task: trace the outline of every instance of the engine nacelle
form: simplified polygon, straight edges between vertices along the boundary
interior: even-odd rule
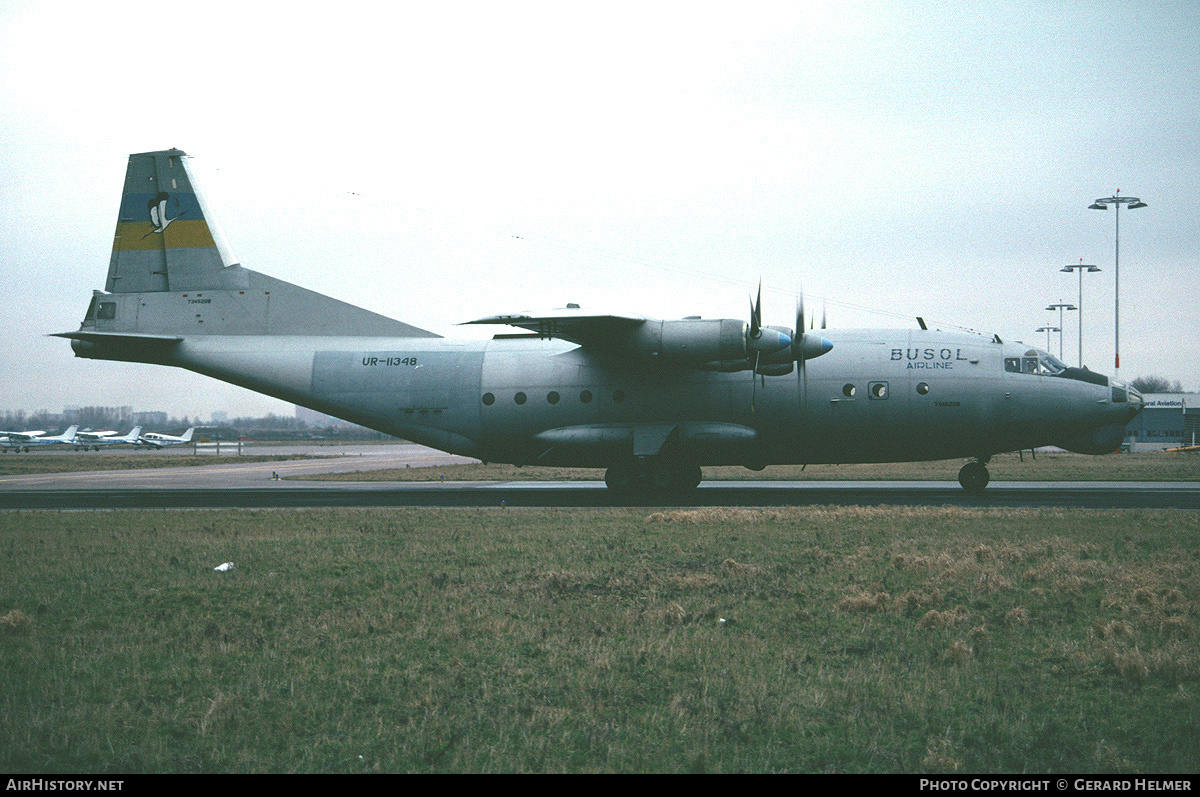
[[[682,319],[680,320],[650,321],[638,327],[621,348],[637,355],[654,358],[661,361],[696,367],[712,362],[746,361],[748,357],[747,323],[734,319]]]

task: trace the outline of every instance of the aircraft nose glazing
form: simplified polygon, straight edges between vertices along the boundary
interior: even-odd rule
[[[1131,387],[1126,387],[1128,401],[1127,408],[1129,415],[1129,420],[1135,418],[1144,408],[1144,401],[1143,397],[1139,391]]]

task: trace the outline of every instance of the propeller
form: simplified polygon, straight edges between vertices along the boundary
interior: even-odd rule
[[[750,319],[746,333],[746,345],[752,380],[751,411],[755,410],[756,393],[759,379],[765,389],[765,376],[768,371],[780,376],[790,370],[789,360],[797,363],[799,398],[800,403],[806,402],[807,386],[806,362],[820,356],[834,348],[831,342],[813,331],[806,331],[805,322],[806,318],[803,294],[797,301],[795,329],[764,327],[762,321],[761,282],[756,295],[750,302]],[[823,306],[821,330],[826,328],[826,313]],[[815,324],[815,319],[810,319],[809,324]]]
[[[807,401],[807,384],[806,361],[820,356],[833,349],[833,343],[821,336],[815,334],[811,331],[805,333],[805,311],[803,293],[797,301],[796,333],[792,340],[792,354],[797,363],[798,399],[803,406]],[[821,330],[826,329],[826,313],[823,305]]]
[[[755,299],[751,301],[749,326],[747,332],[747,350],[752,381],[751,412],[755,409],[757,382],[756,375],[760,378],[765,389],[765,375],[758,373],[763,358],[788,349],[794,344],[789,334],[776,329],[765,328],[762,324],[761,295],[761,281],[760,281]]]

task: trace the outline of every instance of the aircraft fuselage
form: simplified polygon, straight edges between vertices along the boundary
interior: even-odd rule
[[[805,373],[767,377],[679,368],[606,356],[563,341],[528,337],[503,337],[488,341],[455,341],[439,338],[268,336],[185,336],[173,349],[146,360],[182,367],[442,450],[495,462],[606,467],[618,458],[668,455],[696,465],[879,462],[990,456],[995,453],[1052,444],[1089,452],[1088,431],[1125,425],[1141,398],[1096,374],[1088,380],[1049,375],[1021,365],[1040,355],[1023,344],[1001,343],[979,336],[918,330],[863,330],[841,333],[829,330],[833,351],[806,364]],[[104,347],[76,340],[81,356],[105,357]]]

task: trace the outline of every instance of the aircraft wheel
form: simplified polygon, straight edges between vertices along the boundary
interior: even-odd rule
[[[676,478],[676,487],[682,491],[689,491],[698,487],[703,478],[700,466],[682,466],[675,472]]]
[[[616,495],[625,496],[636,493],[639,481],[637,469],[633,463],[621,463],[612,465],[606,470],[605,481],[607,488]]]
[[[985,465],[977,461],[970,461],[963,466],[958,475],[958,479],[963,489],[968,492],[982,492],[986,487],[990,479],[988,471]]]
[[[658,496],[672,492],[676,489],[677,480],[676,471],[672,468],[655,463],[648,463],[643,473],[642,485],[646,493],[651,496]]]
[[[620,496],[639,495],[649,498],[655,498],[681,492],[686,492],[696,488],[702,479],[702,473],[699,467],[667,462],[658,462],[651,459],[641,461],[623,462],[612,465],[606,470],[605,481],[609,490]]]

